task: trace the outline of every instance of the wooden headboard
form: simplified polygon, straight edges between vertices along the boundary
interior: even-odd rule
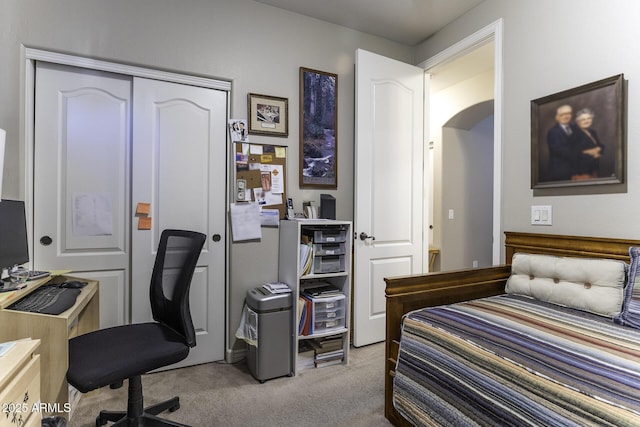
[[[386,329],[385,416],[395,425],[411,425],[393,409],[393,379],[398,351],[402,316],[409,311],[425,307],[447,304],[500,294],[504,292],[505,285],[510,273],[510,263],[514,253],[519,252],[581,257],[617,259],[629,262],[629,246],[640,246],[640,241],[634,240],[511,232],[505,232],[505,264],[499,266],[389,278],[385,278],[386,286]]]
[[[629,246],[640,246],[640,241],[620,239],[576,236],[554,235],[527,233],[505,232],[505,247],[507,264],[512,258],[514,253],[519,252],[548,254],[552,255],[616,259],[629,262]]]

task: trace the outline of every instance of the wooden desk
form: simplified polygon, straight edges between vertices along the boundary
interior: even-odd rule
[[[59,278],[47,278],[33,281],[24,289],[7,293],[12,295],[0,295],[0,338],[0,342],[11,341],[26,338],[32,338],[41,340],[39,352],[41,359],[41,400],[43,404],[48,404],[52,407],[63,408],[69,403],[69,392],[66,374],[68,367],[68,339],[95,330],[99,328],[99,294],[97,281],[65,276],[68,279],[85,281],[89,284],[83,288],[74,305],[66,311],[58,315],[51,315],[11,310],[6,308],[39,287]],[[53,414],[55,411],[45,411],[46,414]]]
[[[40,356],[35,353],[40,344],[40,340],[23,340],[15,343],[7,353],[0,357],[0,427],[13,427],[18,426],[33,427],[41,425],[41,417],[39,402],[41,398],[40,385]]]

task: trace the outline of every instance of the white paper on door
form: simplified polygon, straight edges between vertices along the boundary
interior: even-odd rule
[[[113,231],[112,198],[112,194],[105,192],[88,193],[82,192],[74,192],[72,196],[73,224],[73,236],[89,236],[112,235]]]

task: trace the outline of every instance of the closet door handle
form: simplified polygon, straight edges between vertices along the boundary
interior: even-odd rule
[[[212,240],[215,242],[219,242],[221,239],[221,235],[216,233],[212,236]]]
[[[51,237],[47,235],[40,237],[40,243],[44,246],[49,246],[53,241]]]

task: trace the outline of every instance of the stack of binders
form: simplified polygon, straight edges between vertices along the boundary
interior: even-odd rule
[[[320,340],[313,340],[311,343],[315,350],[315,367],[324,367],[342,363],[344,359],[344,353],[342,337],[332,337]]]

